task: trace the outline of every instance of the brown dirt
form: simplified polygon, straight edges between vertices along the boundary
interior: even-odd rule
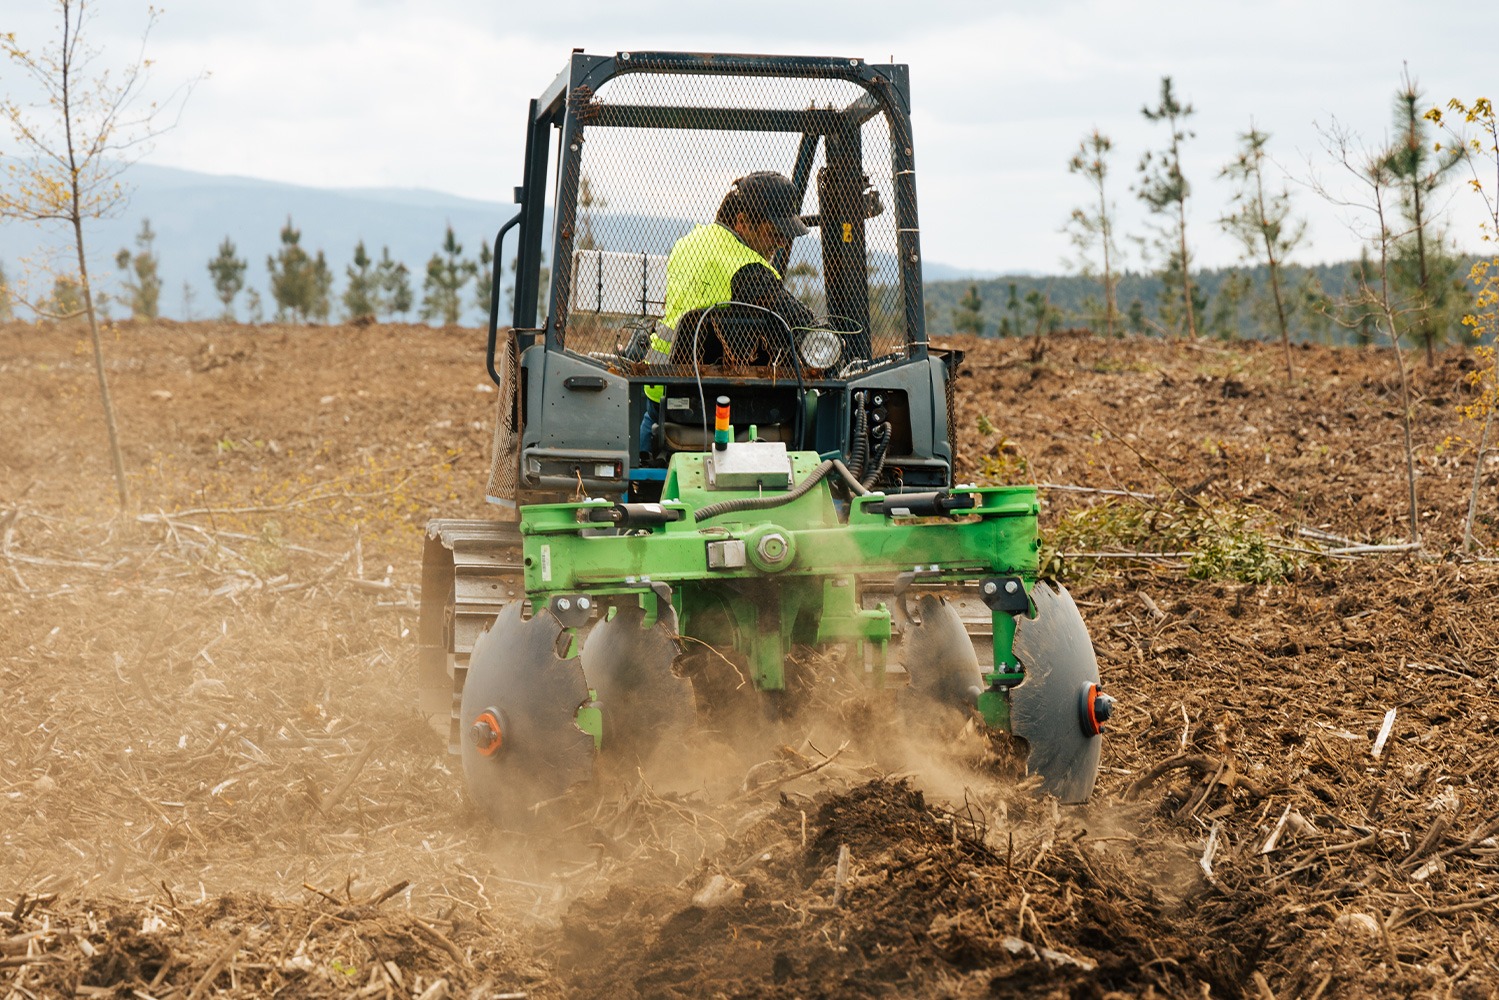
[[[527,838],[489,830],[463,806],[456,768],[413,708],[416,581],[425,519],[479,514],[493,395],[483,390],[482,333],[417,327],[296,328],[161,324],[112,328],[105,343],[135,506],[117,515],[88,342],[80,331],[0,326],[0,997],[665,996],[1238,997],[1495,996],[1499,885],[1494,565],[1457,556],[1472,469],[1466,355],[1412,369],[1422,552],[1302,558],[1287,581],[1189,579],[1187,558],[1064,561],[1120,708],[1109,730],[1098,792],[1086,808],[1059,807],[1022,784],[968,770],[966,790],[951,780],[951,756],[984,757],[976,733],[958,732],[899,773],[876,751],[893,724],[876,700],[837,706],[860,732],[842,754],[829,731],[778,730],[758,758],[711,745],[695,756],[722,766],[676,784],[655,774],[610,775],[553,835]],[[1366,544],[1409,540],[1398,384],[1390,353],[1304,348],[1289,388],[1275,347],[1059,337],[1034,358],[1029,343],[970,342],[959,415],[968,475],[1153,494],[1140,504],[1163,524],[1185,493],[1210,510],[1250,501],[1282,547],[1313,548],[1298,526]],[[1047,523],[1059,525],[1104,495],[1047,489]],[[1495,538],[1495,473],[1480,500],[1479,539]],[[1389,710],[1394,724],[1381,756],[1372,745]]]

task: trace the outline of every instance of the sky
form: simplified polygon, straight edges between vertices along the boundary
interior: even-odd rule
[[[323,187],[414,187],[503,202],[520,179],[526,104],[551,82],[576,46],[592,53],[671,50],[851,56],[909,64],[923,252],[927,260],[992,272],[1064,273],[1072,251],[1062,229],[1073,209],[1090,203],[1090,189],[1066,168],[1081,139],[1096,127],[1114,141],[1107,182],[1127,267],[1148,268],[1135,238],[1146,233],[1147,214],[1134,193],[1140,156],[1167,143],[1166,127],[1145,121],[1140,109],[1157,101],[1163,74],[1195,109],[1182,166],[1192,188],[1187,226],[1200,268],[1233,265],[1241,250],[1219,227],[1233,187],[1219,176],[1251,124],[1268,133],[1274,184],[1287,187],[1310,230],[1294,259],[1307,263],[1355,258],[1372,217],[1316,194],[1318,184],[1340,199],[1356,195],[1320,135],[1334,121],[1370,150],[1389,138],[1392,100],[1406,65],[1430,103],[1495,95],[1487,48],[1499,33],[1499,4],[1427,0],[1297,0],[972,2],[965,0],[734,3],[574,0],[564,3],[465,0],[166,0],[144,46],[153,64],[148,95],[164,102],[197,77],[175,127],[156,139],[144,162]],[[134,0],[94,0],[86,37],[99,49],[98,66],[127,64],[140,50],[148,5]],[[52,42],[58,18],[53,0],[9,0],[0,25],[25,46]],[[1466,250],[1476,250],[1485,206],[1457,180],[1445,189],[1449,233]],[[0,81],[8,96],[25,93],[7,66]],[[7,135],[0,152],[15,152]]]

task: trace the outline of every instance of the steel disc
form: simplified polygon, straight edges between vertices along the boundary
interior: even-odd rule
[[[912,688],[942,703],[960,707],[972,707],[984,684],[972,641],[956,609],[943,598],[925,593],[918,601],[920,623],[906,625],[903,638],[904,657]]]
[[[599,702],[603,724],[603,748],[611,755],[618,751],[644,757],[660,742],[682,734],[695,720],[695,704],[691,682],[674,674],[671,668],[678,652],[674,614],[669,608],[651,629],[642,629],[643,611],[636,605],[622,605],[613,618],[596,623],[581,653],[583,671]]]
[[[502,610],[493,625],[475,641],[461,699],[460,732],[465,783],[472,802],[499,824],[520,827],[534,822],[537,804],[556,798],[592,776],[595,751],[593,738],[575,725],[576,710],[589,699],[588,688],[578,658],[562,659],[555,652],[562,628],[548,612],[523,620],[519,600]]]
[[[1038,582],[1031,595],[1036,608],[1036,618],[1018,617],[1014,649],[1027,677],[1011,691],[1011,725],[1013,734],[1026,740],[1029,746],[1028,772],[1043,777],[1043,789],[1066,803],[1085,803],[1094,788],[1101,751],[1101,735],[1086,731],[1082,715],[1090,693],[1099,683],[1099,670],[1089,634],[1075,603],[1065,589]]]

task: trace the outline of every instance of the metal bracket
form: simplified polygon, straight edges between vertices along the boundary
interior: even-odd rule
[[[908,623],[913,626],[921,624],[921,620],[911,614],[906,598],[906,593],[915,582],[918,577],[925,576],[940,576],[940,570],[935,568],[929,569],[915,569],[901,573],[896,576],[892,586],[892,594],[895,598],[900,619],[903,624]]]
[[[591,619],[595,606],[595,601],[586,595],[571,594],[573,595],[553,595],[548,602],[548,610],[563,628],[576,628],[586,625]]]
[[[980,583],[980,597],[992,611],[1014,614],[1029,613],[1031,604],[1022,579],[1016,576],[984,578]]]

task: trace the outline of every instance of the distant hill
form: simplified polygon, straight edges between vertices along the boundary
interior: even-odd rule
[[[122,278],[113,261],[120,248],[132,248],[143,218],[151,220],[162,280],[161,311],[168,318],[207,318],[221,311],[206,266],[226,236],[233,240],[241,257],[248,261],[247,284],[261,293],[267,318],[275,307],[269,295],[266,259],[279,249],[279,232],[289,217],[301,234],[301,244],[311,255],[322,249],[335,276],[335,296],[342,291],[356,242],[362,239],[372,259],[385,247],[409,268],[418,300],[426,262],[439,247],[449,223],[469,258],[517,211],[514,205],[463,198],[424,189],[374,188],[322,189],[234,176],[214,175],[137,163],[125,175],[133,191],[128,207],[117,218],[96,222],[90,227],[91,274],[105,282],[106,292]],[[23,271],[22,259],[35,257],[41,244],[70,245],[67,233],[6,222],[0,226],[0,263],[13,282]],[[688,220],[650,219],[610,215],[599,218],[600,237],[609,229],[646,228],[661,237],[647,252],[667,252],[673,239],[691,227]],[[961,268],[930,261],[924,267],[928,280],[995,277],[995,272]],[[475,304],[463,319],[476,325],[485,318]],[[192,288],[191,309],[183,296],[184,283]],[[235,302],[243,319],[245,296]]]
[[[119,217],[94,223],[89,233],[92,254],[91,273],[113,281],[121,277],[113,259],[119,249],[133,246],[143,218],[151,221],[163,284],[160,309],[166,317],[185,319],[183,288],[185,281],[194,289],[192,312],[198,318],[218,315],[220,308],[206,267],[226,235],[234,241],[241,257],[248,261],[247,284],[261,290],[268,316],[274,306],[269,297],[266,258],[279,248],[279,232],[289,216],[301,233],[301,244],[311,255],[322,249],[336,278],[335,289],[341,291],[356,242],[363,238],[371,257],[378,258],[382,245],[410,269],[418,296],[426,261],[441,245],[446,225],[451,223],[466,255],[474,256],[516,209],[511,205],[467,199],[426,190],[390,189],[319,189],[241,177],[210,175],[137,163],[125,176],[134,189],[127,209]],[[20,259],[33,254],[48,232],[8,223],[0,228],[0,261],[13,279],[21,270]],[[244,295],[236,302],[243,318]],[[477,307],[469,319],[477,323]]]

